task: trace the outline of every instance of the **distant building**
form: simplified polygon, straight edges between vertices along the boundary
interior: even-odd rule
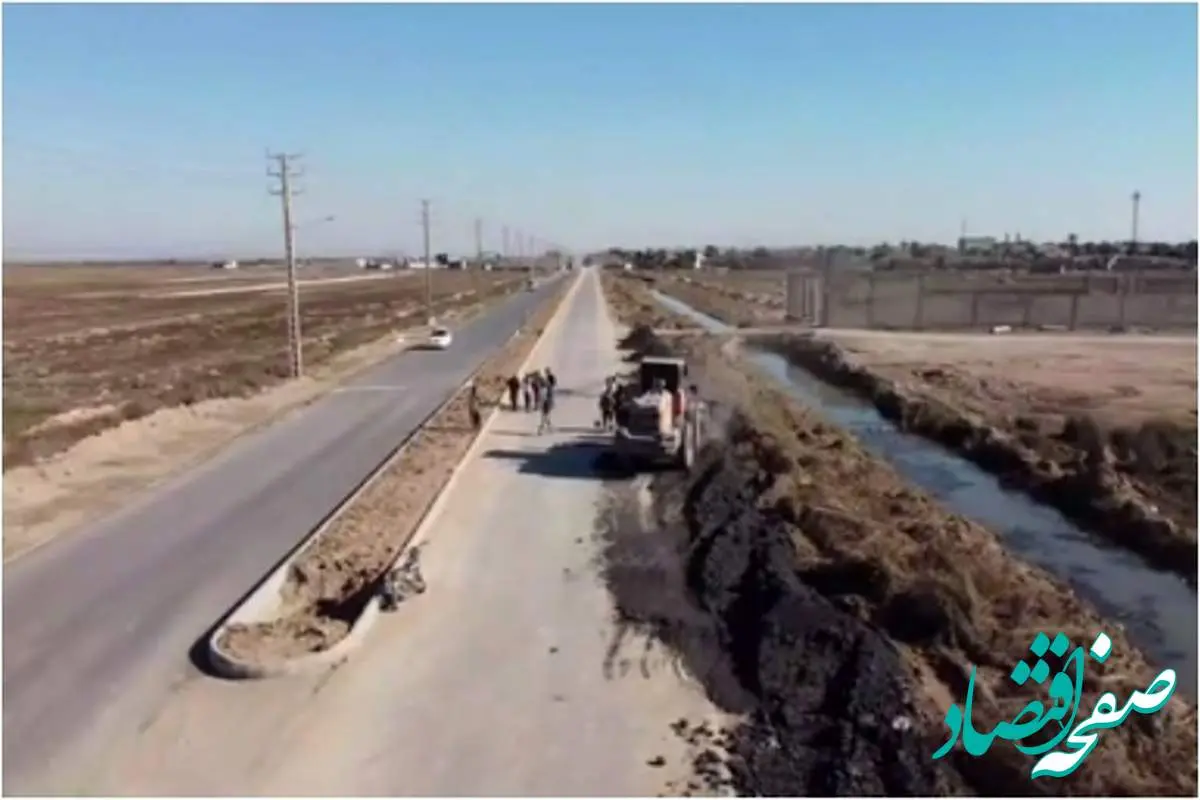
[[[965,255],[983,255],[990,254],[996,251],[998,244],[997,238],[990,236],[979,236],[965,237],[959,237],[958,244],[958,249],[960,254]]]

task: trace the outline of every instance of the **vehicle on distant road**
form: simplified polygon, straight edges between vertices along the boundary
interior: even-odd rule
[[[453,339],[452,333],[449,329],[438,327],[431,332],[428,343],[429,347],[435,349],[444,350],[449,348]]]

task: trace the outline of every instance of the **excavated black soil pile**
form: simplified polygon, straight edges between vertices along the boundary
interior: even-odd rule
[[[899,385],[849,361],[838,346],[828,342],[790,337],[756,337],[755,344],[765,346],[830,384],[844,388],[870,401],[878,411],[901,429],[935,441],[1000,477],[1006,485],[1024,490],[1091,531],[1137,553],[1158,568],[1175,572],[1194,583],[1198,566],[1195,537],[1130,490],[1126,477],[1152,470],[1146,450],[1160,462],[1158,469],[1195,496],[1196,455],[1194,433],[1168,437],[1156,428],[1136,435],[1118,431],[1109,442],[1092,421],[1070,418],[1052,441],[1061,454],[1054,458],[1012,436],[941,402],[907,392]]]
[[[619,348],[632,350],[630,359],[635,361],[647,356],[671,356],[675,353],[663,340],[658,337],[650,326],[643,324],[637,324],[618,343]]]
[[[692,553],[687,563],[688,584],[701,607],[718,620],[721,644],[739,684],[755,699],[757,708],[735,746],[734,774],[738,790],[759,795],[909,795],[942,794],[946,789],[940,767],[930,761],[930,748],[913,728],[915,714],[902,682],[903,669],[897,652],[881,634],[839,608],[799,578],[786,522],[756,508],[757,495],[766,488],[762,477],[734,459],[716,458],[688,491],[684,507]]]
[[[925,740],[906,689],[900,655],[884,635],[826,598],[798,576],[790,525],[778,515],[757,509],[757,500],[771,480],[761,467],[732,456],[726,446],[709,444],[694,476],[660,475],[654,488],[655,522],[651,531],[630,510],[609,512],[604,528],[603,572],[616,601],[623,633],[631,628],[660,639],[673,649],[716,704],[749,720],[723,741],[734,788],[742,795],[933,795],[971,791],[952,768],[929,758],[939,743]],[[712,788],[719,788],[720,779],[698,770]],[[736,442],[740,417],[732,418],[730,438]],[[699,757],[711,761],[715,754],[705,752]]]

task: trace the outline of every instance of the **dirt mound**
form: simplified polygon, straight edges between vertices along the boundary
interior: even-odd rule
[[[633,326],[625,336],[619,340],[618,345],[621,349],[626,349],[630,350],[639,357],[647,355],[669,355],[670,351],[666,344],[656,335],[653,328],[646,324],[640,323]]]
[[[691,489],[685,507],[692,553],[688,563],[689,585],[702,607],[718,619],[721,640],[740,684],[755,697],[758,707],[736,750],[741,768],[735,771],[742,788],[758,795],[928,795],[945,793],[949,776],[928,758],[929,745],[912,726],[915,711],[903,682],[900,655],[884,636],[815,591],[797,573],[788,523],[778,514],[757,509],[757,496],[767,487],[757,468],[717,453]],[[744,422],[737,420],[732,435],[735,441]]]
[[[650,484],[651,513],[628,501],[605,518],[604,572],[624,625],[666,641],[718,705],[749,720],[731,735],[729,761],[739,791],[758,794],[837,793],[964,793],[986,795],[1190,794],[1195,792],[1196,770],[1177,767],[1195,760],[1195,712],[1187,698],[1176,698],[1159,714],[1107,732],[1085,767],[1067,780],[1030,780],[1031,761],[1009,745],[997,745],[977,759],[958,748],[939,763],[928,760],[947,735],[942,716],[951,702],[962,702],[973,674],[976,688],[973,717],[980,731],[1015,716],[1032,698],[1008,678],[1015,663],[1027,655],[1033,632],[1060,631],[1080,643],[1104,629],[1113,639],[1113,655],[1103,667],[1084,674],[1084,708],[1104,691],[1125,697],[1156,675],[1121,630],[1078,599],[1067,585],[1009,555],[989,531],[943,509],[863,449],[852,437],[796,405],[764,377],[743,370],[714,339],[681,342],[704,396],[735,410],[719,444],[707,446],[694,476],[660,475]]]
[[[1160,569],[1173,571],[1193,583],[1197,576],[1196,531],[1164,515],[1135,488],[1130,477],[1153,473],[1185,493],[1190,492],[1193,506],[1196,488],[1195,432],[1157,424],[1147,425],[1137,431],[1117,431],[1107,435],[1087,418],[1070,418],[1060,431],[1044,442],[1007,433],[968,413],[920,394],[851,362],[835,343],[789,336],[774,336],[755,339],[829,383],[848,389],[871,401],[880,412],[903,429],[932,439],[1002,478],[1006,485],[1023,489],[1088,529],[1138,553]]]
[[[817,592],[797,574],[789,524],[776,513],[759,510],[757,500],[771,480],[753,459],[730,458],[724,448],[710,446],[694,481],[663,475],[655,488],[662,529],[642,530],[632,517],[610,516],[605,530],[604,573],[615,598],[622,623],[658,637],[674,648],[714,701],[730,712],[746,714],[747,722],[728,737],[726,757],[737,793],[755,796],[806,795],[940,795],[962,787],[961,779],[943,764],[928,759],[936,745],[913,723],[917,715],[904,683],[905,670],[896,649],[880,633]],[[745,424],[737,417],[732,435]]]

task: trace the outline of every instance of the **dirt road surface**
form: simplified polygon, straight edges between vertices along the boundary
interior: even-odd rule
[[[496,422],[429,534],[422,565],[429,590],[380,622],[361,651],[341,667],[322,676],[262,683],[225,683],[182,670],[171,688],[137,710],[122,702],[113,725],[88,727],[86,741],[71,759],[7,758],[6,791],[144,794],[540,795],[557,794],[647,795],[658,793],[689,770],[687,747],[670,727],[679,721],[720,723],[698,686],[682,676],[665,655],[647,651],[645,641],[621,640],[613,629],[611,600],[596,574],[592,531],[604,488],[590,473],[596,445],[590,441],[598,389],[617,363],[614,334],[594,275],[584,274],[560,338],[545,344],[534,364],[555,369],[563,389],[555,415],[558,432],[536,437],[537,415],[509,412]],[[23,736],[6,711],[6,745]],[[87,678],[108,690],[106,678],[93,673]],[[136,628],[136,615],[114,625]],[[196,559],[193,570],[205,573],[205,559]],[[42,680],[48,693],[65,689]],[[26,702],[27,722],[37,709]]]
[[[5,567],[4,752],[6,792],[33,792],[52,776],[68,777],[91,746],[118,738],[153,718],[172,691],[195,675],[187,660],[188,648],[341,500],[494,349],[502,344],[553,286],[549,284],[540,292],[518,294],[458,331],[450,351],[404,353],[359,376],[351,384],[267,429],[240,440],[215,459],[165,485],[147,499],[70,535],[58,538]]]

